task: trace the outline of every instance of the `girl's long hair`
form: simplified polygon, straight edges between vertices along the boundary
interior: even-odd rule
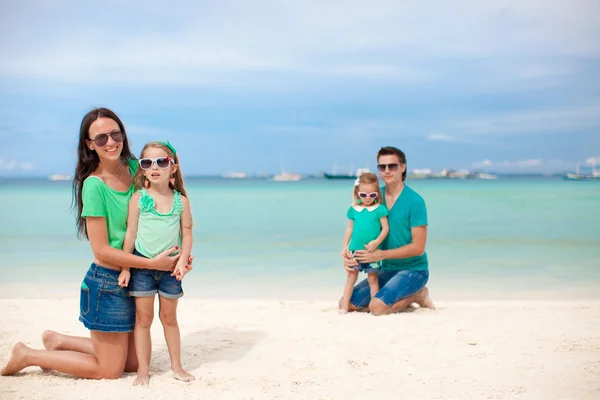
[[[357,177],[359,184],[376,184],[378,196],[375,200],[373,204],[382,203],[382,195],[381,188],[380,188],[377,175],[370,173],[363,173]],[[357,201],[360,199],[358,195],[359,190],[359,186],[355,185],[353,193],[353,205],[357,205],[361,204]]]
[[[77,152],[77,160],[72,187],[72,210],[76,212],[76,225],[78,237],[88,239],[87,230],[85,220],[81,215],[83,209],[82,192],[83,183],[98,167],[100,163],[99,157],[95,151],[90,150],[86,142],[89,140],[89,129],[92,123],[100,118],[109,118],[116,122],[124,136],[120,158],[124,165],[128,165],[128,161],[135,158],[131,152],[124,125],[117,115],[112,111],[106,108],[95,108],[87,113],[82,120],[79,133],[79,138]]]
[[[173,159],[178,168],[173,175],[174,180],[174,184],[169,183],[169,187],[173,190],[176,190],[182,194],[182,195],[188,197],[184,185],[183,176],[180,163],[177,155],[167,146],[163,142],[159,141],[154,141],[146,144],[143,148],[140,154],[140,158],[144,158],[143,157],[145,150],[152,147],[159,148],[165,151],[169,157]],[[138,169],[134,177],[134,184],[137,190],[145,187],[145,183],[146,179],[141,168]]]

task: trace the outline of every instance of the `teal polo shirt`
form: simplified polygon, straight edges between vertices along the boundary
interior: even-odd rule
[[[382,247],[383,250],[395,249],[406,245],[412,243],[412,235],[411,228],[420,226],[424,226],[428,224],[426,207],[424,199],[406,184],[403,190],[391,209],[388,208],[389,234],[383,242]],[[428,262],[427,253],[422,254],[424,255],[400,259],[389,259],[383,260],[383,270],[415,270],[424,271],[428,270]],[[383,199],[385,203],[385,187],[382,187]]]

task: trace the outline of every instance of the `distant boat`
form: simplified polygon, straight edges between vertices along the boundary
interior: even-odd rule
[[[363,173],[367,173],[371,171],[367,168],[358,168],[355,174],[350,173],[346,174],[328,173],[323,174],[324,178],[332,180],[353,179],[355,179]]]
[[[64,175],[54,174],[52,175],[51,175],[47,178],[51,181],[67,181],[72,179],[72,177],[70,176]]]
[[[588,180],[596,180],[600,181],[600,171],[596,171],[596,159],[591,159],[592,169],[590,173],[581,173],[579,164],[576,165],[576,171],[574,172],[567,171],[564,175],[564,179],[569,180],[581,181]]]
[[[281,173],[276,175],[273,177],[273,181],[298,181],[301,179],[301,175],[299,174],[285,172],[281,172]]]

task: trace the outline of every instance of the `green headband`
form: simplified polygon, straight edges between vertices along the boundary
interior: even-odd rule
[[[160,141],[159,143],[169,148],[173,153],[173,155],[176,155],[176,151],[174,147],[171,145],[169,141],[165,142],[164,141]]]

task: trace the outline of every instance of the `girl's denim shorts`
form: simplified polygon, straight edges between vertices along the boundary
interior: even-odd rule
[[[135,324],[135,304],[133,298],[128,295],[127,288],[118,286],[118,278],[120,271],[109,269],[92,263],[81,285],[80,302],[80,314],[79,319],[87,329],[106,332],[129,332],[133,331]]]

